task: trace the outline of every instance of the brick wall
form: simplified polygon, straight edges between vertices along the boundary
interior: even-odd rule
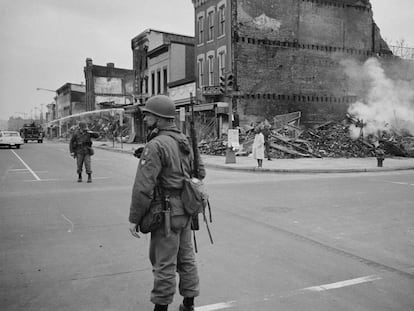
[[[302,111],[302,122],[310,124],[335,119],[339,120],[343,118],[349,104],[356,99],[349,88],[349,83],[339,60],[350,58],[362,61],[373,55],[374,31],[371,9],[368,1],[362,2],[368,5],[354,6],[357,1],[347,0],[342,1],[328,0],[324,1],[312,0],[259,0],[255,1],[238,0],[237,15],[237,32],[235,50],[235,63],[237,84],[240,94],[236,99],[238,113],[242,124],[265,119],[272,119],[274,115],[297,111]],[[380,34],[376,34],[377,41]]]

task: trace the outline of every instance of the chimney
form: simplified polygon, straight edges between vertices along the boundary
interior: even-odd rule
[[[92,66],[93,65],[92,60],[91,58],[86,58],[86,66]]]
[[[114,68],[114,63],[107,63],[107,68]]]

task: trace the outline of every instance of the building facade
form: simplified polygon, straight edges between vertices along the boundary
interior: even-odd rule
[[[176,104],[178,110],[180,106],[185,106],[189,104],[191,94],[195,96],[194,43],[194,38],[189,36],[182,35],[151,29],[147,29],[135,37],[131,41],[131,46],[133,54],[134,86],[134,93],[138,103],[136,107],[129,109],[129,113],[133,116],[136,141],[145,141],[146,137],[146,132],[145,125],[142,121],[142,116],[138,107],[140,105],[144,105],[147,99],[154,95],[162,94],[170,96]]]
[[[90,111],[108,108],[119,108],[125,106],[132,105],[134,102],[133,90],[134,76],[134,71],[129,69],[119,68],[115,67],[114,63],[107,63],[107,66],[94,65],[91,58],[87,58],[84,69],[86,88],[86,94],[85,98],[86,106],[86,111]]]
[[[240,0],[193,0],[195,11],[195,29],[197,72],[197,87],[202,101],[206,102],[225,101],[230,102],[234,114],[238,116],[242,125],[267,119],[271,121],[274,116],[292,112],[301,111],[302,121],[308,125],[341,118],[345,115],[348,105],[357,99],[352,91],[342,63],[343,59],[353,59],[361,62],[372,56],[392,54],[380,34],[379,29],[374,22],[372,8],[369,0],[262,0],[258,1]],[[234,85],[231,97],[224,97],[219,90],[220,77],[227,72],[233,73]]]
[[[56,118],[58,119],[72,115],[77,113],[84,112],[86,108],[85,105],[85,91],[86,89],[84,84],[67,83],[56,90],[55,107],[51,107],[52,117],[55,116],[52,120]],[[53,113],[53,108],[55,109],[55,113]]]

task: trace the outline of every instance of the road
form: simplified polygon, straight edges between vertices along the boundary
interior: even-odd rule
[[[264,174],[210,169],[206,180],[213,212],[212,232],[215,244],[210,244],[205,226],[197,233],[199,269],[202,295],[196,299],[197,311],[230,310],[297,311],[370,310],[414,310],[414,178],[412,171],[348,174]],[[148,258],[149,236],[136,239],[129,235],[127,218],[132,184],[138,161],[130,155],[97,149],[92,160],[93,183],[77,183],[75,163],[68,153],[68,145],[61,143],[27,143],[20,149],[0,149],[0,189],[1,243],[0,294],[2,310],[140,310],[153,310],[148,296],[152,285],[152,273]],[[177,310],[181,299],[178,295],[169,310]]]

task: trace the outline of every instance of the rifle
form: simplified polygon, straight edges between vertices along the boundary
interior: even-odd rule
[[[197,137],[195,129],[194,114],[194,104],[192,94],[190,93],[191,116],[190,123],[190,136],[193,154],[192,177],[200,179],[199,165],[200,161],[200,155],[199,153]],[[193,234],[195,249],[196,254],[197,252],[197,244],[195,235],[195,231],[199,230],[199,223],[198,214],[193,216],[192,215],[191,226],[192,231],[193,229],[194,236]],[[211,243],[213,244],[212,236],[209,228],[207,218],[203,209],[203,218],[206,225],[210,240]],[[207,206],[209,210],[210,220],[212,223],[211,206],[207,198]]]
[[[197,138],[195,130],[194,113],[194,104],[192,95],[190,92],[191,119],[190,120],[190,136],[193,153],[193,166],[192,164],[193,169],[192,176],[197,178],[201,177],[199,175],[199,164],[200,154],[199,154]],[[192,218],[191,227],[192,230],[199,230],[199,222],[198,215],[194,215]]]

